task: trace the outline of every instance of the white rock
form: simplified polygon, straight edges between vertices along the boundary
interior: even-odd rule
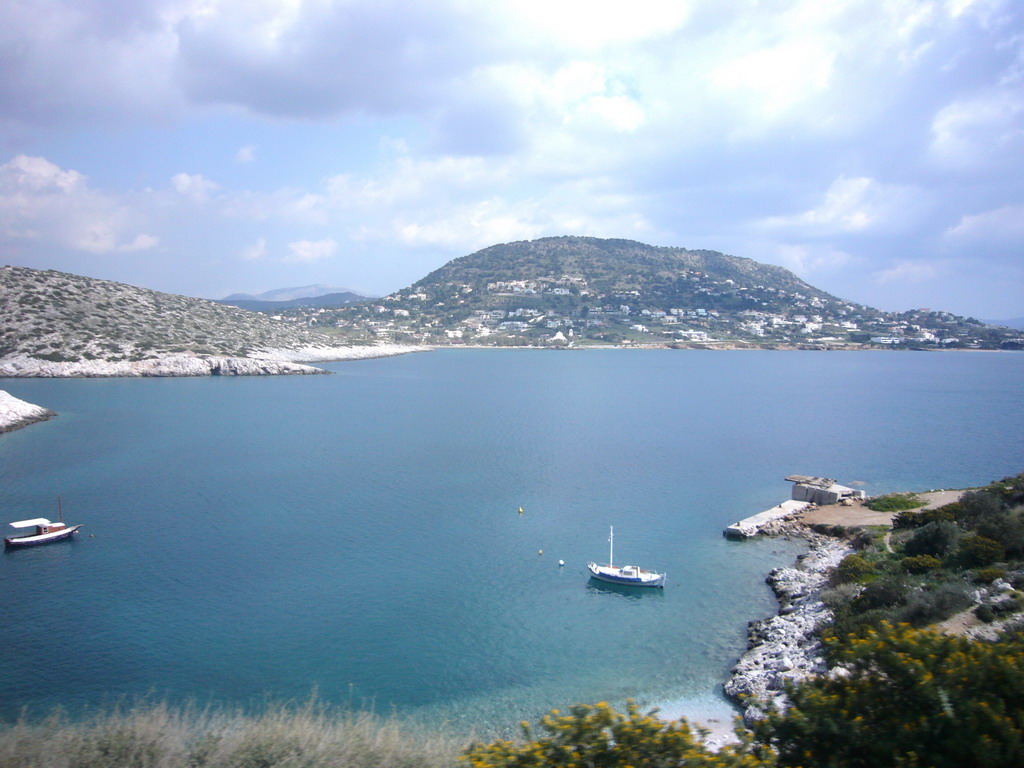
[[[48,419],[56,415],[53,411],[21,400],[11,395],[7,391],[0,390],[0,432],[9,431],[39,421]]]

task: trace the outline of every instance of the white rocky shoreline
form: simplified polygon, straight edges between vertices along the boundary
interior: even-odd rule
[[[828,585],[830,574],[845,556],[855,551],[847,541],[814,533],[806,525],[796,522],[778,522],[768,534],[799,536],[809,542],[810,550],[798,558],[794,566],[773,569],[766,579],[780,603],[776,616],[750,622],[748,629],[748,649],[737,662],[724,686],[725,693],[743,708],[743,720],[748,726],[763,717],[767,707],[786,707],[785,686],[828,671],[821,643],[816,636],[816,631],[833,616],[820,597]]]
[[[0,377],[21,378],[94,378],[117,377],[176,377],[222,375],[310,375],[330,373],[306,363],[369,359],[405,354],[429,349],[425,347],[398,345],[381,345],[360,347],[308,347],[296,349],[266,349],[255,351],[248,358],[210,355],[174,354],[139,360],[108,361],[90,360],[59,362],[48,361],[23,355],[7,357],[0,361]]]
[[[0,390],[0,433],[11,431],[31,424],[49,419],[57,414],[53,411],[16,398],[4,390]]]

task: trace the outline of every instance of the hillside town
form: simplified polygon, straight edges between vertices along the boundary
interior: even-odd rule
[[[888,313],[825,296],[806,294],[765,285],[739,286],[732,280],[718,280],[697,272],[684,276],[690,289],[686,305],[676,305],[639,288],[602,293],[593,289],[581,275],[523,280],[488,281],[483,287],[467,282],[428,287],[414,286],[379,299],[339,308],[293,308],[275,315],[280,319],[341,335],[352,340],[429,345],[582,347],[599,345],[716,348],[817,348],[1022,349],[1022,332],[930,309]]]

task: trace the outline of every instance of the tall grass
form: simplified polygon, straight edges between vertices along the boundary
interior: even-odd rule
[[[74,720],[58,709],[42,721],[0,725],[0,768],[443,768],[452,768],[465,743],[370,713],[334,709],[315,701],[301,706],[271,706],[256,714],[188,706],[179,708],[162,703],[141,703]]]

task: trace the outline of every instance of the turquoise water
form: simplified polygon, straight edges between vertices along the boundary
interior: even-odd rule
[[[0,714],[100,705],[140,696],[246,705],[311,696],[459,727],[498,729],[572,702],[635,698],[697,713],[726,711],[717,689],[745,644],[745,624],[775,608],[763,575],[794,557],[801,545],[785,541],[727,542],[722,527],[788,497],[787,473],[821,474],[863,484],[868,493],[976,485],[1024,470],[1024,355],[1008,353],[888,353],[456,350],[329,365],[334,376],[123,380],[1,380],[0,389],[61,414],[49,422],[0,436],[0,502],[7,520],[53,514],[60,493],[67,521],[87,524],[77,541],[5,554],[0,562]],[[606,558],[608,525],[616,527],[616,559],[668,571],[668,589],[638,594],[597,587],[585,578],[585,561]]]

